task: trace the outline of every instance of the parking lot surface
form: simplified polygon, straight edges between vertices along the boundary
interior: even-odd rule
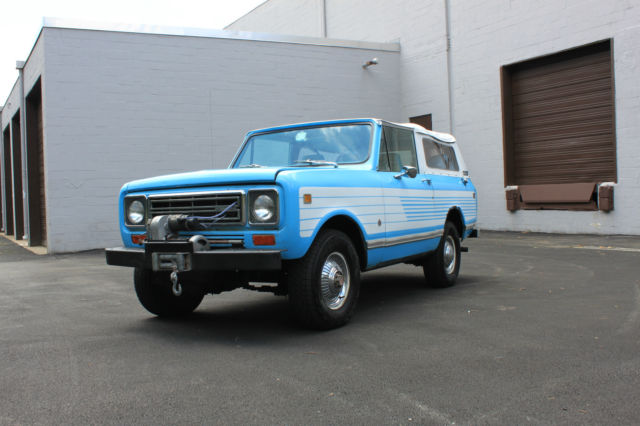
[[[0,237],[0,424],[527,424],[639,424],[640,411],[640,237],[604,237],[482,232],[480,239],[466,241],[459,283],[453,288],[436,290],[425,288],[421,269],[406,264],[364,273],[360,301],[353,321],[345,327],[324,333],[299,329],[289,318],[286,298],[240,290],[207,298],[192,317],[181,320],[161,320],[147,313],[136,301],[130,269],[106,266],[102,252],[38,257]]]

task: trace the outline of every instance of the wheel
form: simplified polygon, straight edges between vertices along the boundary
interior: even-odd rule
[[[175,296],[171,290],[171,284],[168,273],[160,272],[154,272],[150,270],[139,268],[135,268],[134,273],[134,286],[138,299],[144,308],[153,314],[163,317],[174,317],[187,315],[194,311],[200,304],[204,296],[203,292],[195,290],[189,287],[184,287],[181,296]]]
[[[455,226],[452,222],[447,221],[444,228],[444,232],[440,242],[435,252],[430,255],[423,266],[426,281],[429,286],[433,287],[442,288],[451,286],[455,284],[459,272],[461,259],[460,238],[457,230]]]
[[[287,278],[290,304],[294,315],[301,324],[310,328],[319,329],[330,329],[344,325],[349,321],[354,311],[359,293],[360,283],[360,272],[358,255],[351,241],[347,235],[337,230],[327,230],[319,234],[304,258],[290,265]]]

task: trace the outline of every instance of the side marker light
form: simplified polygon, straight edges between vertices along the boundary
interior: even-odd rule
[[[146,241],[147,237],[147,235],[145,234],[133,234],[132,233],[131,238],[132,243],[139,245],[141,245]]]
[[[271,234],[264,235],[258,234],[254,234],[252,238],[253,238],[253,244],[256,246],[271,246],[275,245],[275,235]]]

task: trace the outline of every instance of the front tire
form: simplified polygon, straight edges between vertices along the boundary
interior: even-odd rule
[[[134,286],[139,301],[146,310],[155,315],[162,317],[176,317],[188,315],[194,311],[200,304],[204,296],[203,292],[189,287],[183,288],[183,293],[179,296],[175,296],[171,291],[171,285],[168,273],[160,272],[155,272],[147,269],[135,268],[134,273]]]
[[[449,287],[455,284],[459,272],[461,261],[460,238],[457,230],[455,226],[452,222],[447,221],[445,224],[443,235],[439,244],[435,252],[430,255],[423,266],[424,275],[427,283],[430,287],[441,288]]]
[[[360,287],[360,272],[358,255],[349,237],[342,232],[330,229],[320,233],[304,258],[290,265],[287,278],[289,291],[289,299],[294,316],[304,326],[315,329],[330,329],[342,326],[350,320],[356,305]]]

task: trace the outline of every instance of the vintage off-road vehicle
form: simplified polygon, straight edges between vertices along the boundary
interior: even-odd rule
[[[199,305],[205,294],[247,288],[288,295],[294,316],[307,327],[330,328],[345,324],[353,314],[360,288],[360,272],[402,262],[423,266],[427,286],[447,287],[455,283],[460,267],[461,239],[476,236],[477,204],[476,191],[470,180],[458,146],[451,135],[430,131],[413,124],[396,124],[375,119],[353,119],[290,125],[249,132],[229,168],[163,176],[126,183],[119,194],[120,230],[125,247],[106,250],[107,264],[134,267],[134,286],[140,302],[151,313],[162,316],[188,315]]]

